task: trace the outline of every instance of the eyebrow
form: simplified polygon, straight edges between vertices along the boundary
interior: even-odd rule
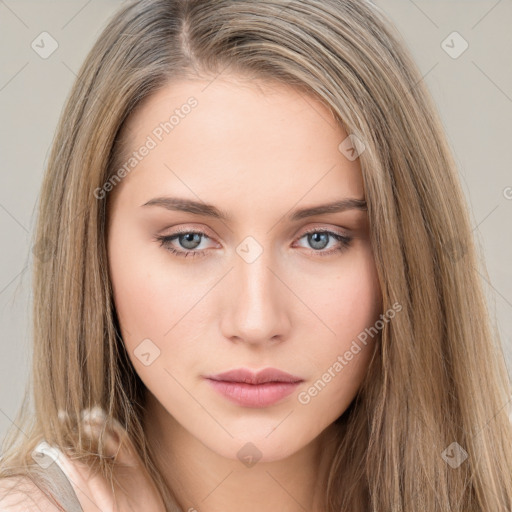
[[[141,207],[152,206],[158,206],[173,211],[180,211],[193,214],[206,216],[225,221],[232,221],[232,216],[226,212],[217,208],[213,205],[184,198],[166,197],[156,197],[144,203]],[[289,220],[294,221],[317,215],[336,213],[354,209],[363,211],[367,211],[367,204],[364,199],[350,198],[346,198],[329,203],[294,210],[285,217]]]

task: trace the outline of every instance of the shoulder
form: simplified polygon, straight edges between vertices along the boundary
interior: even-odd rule
[[[28,477],[18,476],[0,479],[0,512],[58,512],[62,510],[45,495]]]

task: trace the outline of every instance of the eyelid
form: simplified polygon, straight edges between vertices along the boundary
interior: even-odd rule
[[[216,237],[209,235],[211,231],[207,228],[203,226],[199,227],[192,224],[188,224],[183,227],[179,227],[174,229],[173,227],[169,227],[163,230],[163,234],[159,234],[156,236],[163,237],[170,237],[181,234],[196,233],[203,235],[211,240],[216,240]],[[172,229],[172,231],[168,233],[166,231]]]
[[[339,226],[328,226],[324,223],[318,223],[304,231],[301,231],[301,237],[308,233],[322,231],[326,231],[333,232],[339,235],[348,237],[352,235],[350,230],[346,228],[342,228]]]

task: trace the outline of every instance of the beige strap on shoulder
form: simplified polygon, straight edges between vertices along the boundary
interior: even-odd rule
[[[60,492],[58,496],[50,495],[49,498],[62,510],[66,512],[83,512],[83,509],[67,476],[60,464],[58,458],[61,453],[58,449],[50,445],[44,441],[38,444],[34,450],[33,457],[37,462],[45,471],[48,476],[48,479],[58,485]]]

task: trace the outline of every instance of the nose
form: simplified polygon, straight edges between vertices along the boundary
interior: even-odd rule
[[[270,255],[268,251],[264,251],[255,261],[249,262],[235,254],[234,266],[227,281],[224,285],[221,302],[221,331],[225,338],[235,342],[242,342],[254,345],[267,344],[271,342],[283,341],[288,338],[291,325],[290,318],[290,299],[293,295],[283,282],[284,280]]]

